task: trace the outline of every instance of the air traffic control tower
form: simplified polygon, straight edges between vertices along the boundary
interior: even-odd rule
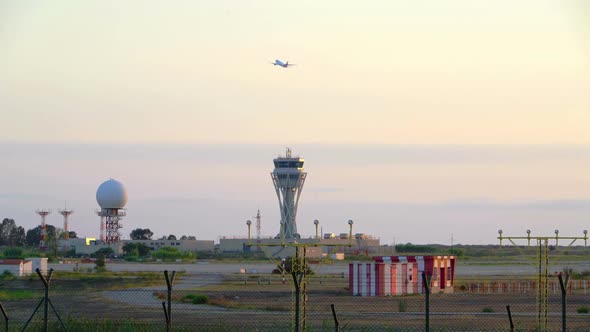
[[[275,167],[271,175],[278,199],[281,215],[281,220],[280,224],[281,228],[278,237],[284,237],[286,239],[296,239],[301,237],[297,232],[296,216],[298,204],[301,193],[307,174],[303,169],[304,159],[299,157],[292,157],[291,151],[288,147],[284,157],[280,156],[273,160]]]

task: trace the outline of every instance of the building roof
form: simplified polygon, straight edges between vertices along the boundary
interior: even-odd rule
[[[25,263],[30,261],[19,259],[0,259],[0,265],[19,265]]]

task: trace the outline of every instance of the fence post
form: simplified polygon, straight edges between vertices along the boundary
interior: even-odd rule
[[[431,275],[428,275],[424,272],[422,272],[423,285],[425,290],[425,332],[429,332],[429,311],[430,287]]]
[[[335,308],[334,304],[331,304],[331,308],[333,316],[335,323],[335,332],[339,332],[339,323],[336,315]]]
[[[54,270],[50,269],[46,279],[42,274],[38,268],[35,270],[42,282],[45,288],[45,294],[33,312],[33,313],[23,327],[22,331],[25,331],[28,325],[43,302],[44,304],[44,331],[47,332],[48,330],[48,305],[50,305],[52,309],[59,321],[63,329],[67,332],[67,327],[63,322],[57,311],[53,305],[49,297],[49,289],[51,282],[52,275]]]
[[[1,302],[0,304],[0,310],[1,310],[5,320],[5,331],[8,332],[9,330],[9,318]]]
[[[514,332],[514,326],[511,313],[510,306],[511,305],[508,305],[506,306],[509,320],[510,326],[510,331],[513,332]]]
[[[167,304],[166,306],[166,302],[162,302],[162,304],[165,316],[166,322],[166,330],[167,332],[171,331],[172,327],[171,318],[171,307],[172,289],[175,279],[175,277],[176,271],[172,271],[172,274],[170,278],[166,269],[164,273],[167,285]]]
[[[565,282],[562,277],[561,271],[558,275],[562,296],[562,330],[563,332],[567,331],[566,328],[566,300],[567,288],[569,279],[569,275],[567,272],[565,275]]]

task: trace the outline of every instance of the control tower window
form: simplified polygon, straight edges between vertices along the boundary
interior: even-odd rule
[[[275,161],[274,164],[275,164],[275,168],[303,168],[303,162],[297,161]]]

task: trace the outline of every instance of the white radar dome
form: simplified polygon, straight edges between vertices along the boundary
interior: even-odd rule
[[[100,207],[104,209],[116,209],[123,208],[127,202],[127,193],[125,188],[122,183],[118,181],[113,179],[109,179],[100,185],[96,193],[96,199]]]

